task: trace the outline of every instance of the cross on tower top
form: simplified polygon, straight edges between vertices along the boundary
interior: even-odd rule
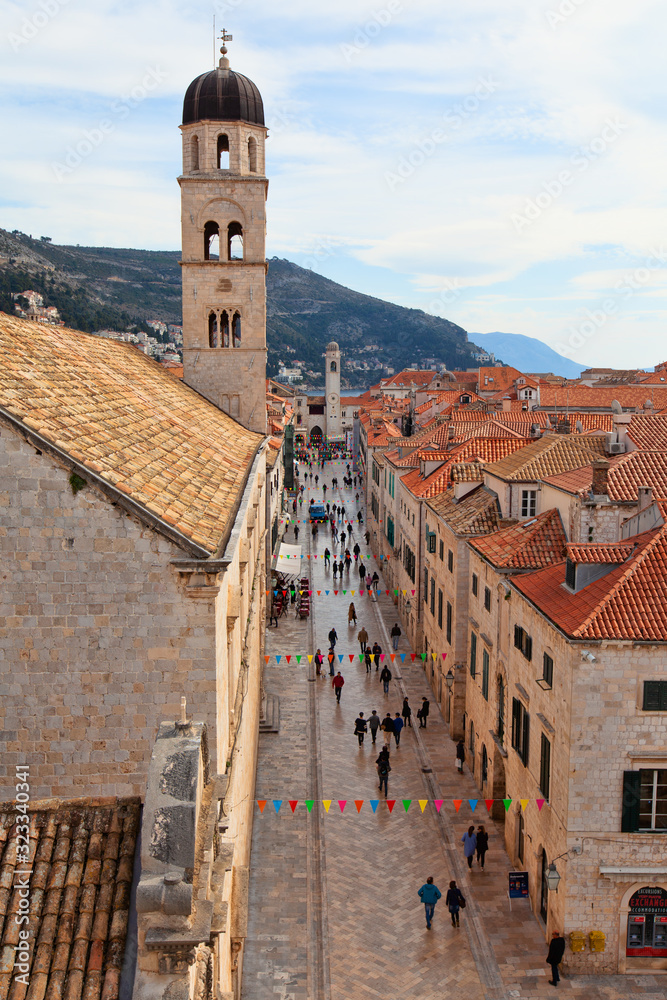
[[[223,27],[220,37],[221,42],[222,40],[224,46],[227,41],[232,41],[233,39],[232,34],[227,33]]]
[[[226,56],[228,50],[225,43],[233,40],[233,36],[223,28],[220,37],[220,39],[223,43],[220,50],[222,58],[220,60],[219,65],[221,69],[229,69],[229,62]]]

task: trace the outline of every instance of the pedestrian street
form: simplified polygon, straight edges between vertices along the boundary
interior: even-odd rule
[[[504,851],[501,824],[493,822],[466,767],[461,776],[455,768],[455,748],[418,660],[389,661],[391,628],[397,620],[392,598],[384,592],[381,565],[370,559],[365,564],[381,576],[378,596],[358,595],[359,576],[354,562],[343,586],[356,594],[335,594],[332,573],[322,559],[302,559],[301,575],[311,578],[310,617],[300,620],[292,604],[276,626],[267,628],[264,688],[280,700],[280,731],[260,734],[256,799],[267,800],[263,813],[255,806],[250,882],[249,925],[244,958],[242,1000],[336,1000],[464,997],[468,1000],[531,1000],[552,995],[545,938],[526,902],[515,900],[509,912],[506,877],[512,867]],[[654,976],[570,977],[565,967],[558,991],[572,1000],[664,1000],[664,981]],[[412,708],[413,728],[403,729],[399,748],[391,737],[388,799],[396,802],[391,813],[379,788],[375,762],[383,743],[380,731],[374,747],[369,733],[360,748],[353,729],[357,715],[400,711],[406,694]],[[485,825],[490,837],[485,869],[466,869],[461,838],[471,823]],[[369,675],[360,660],[357,633],[364,625],[371,643],[379,642],[392,675],[387,696],[375,667]],[[344,464],[327,463],[324,474],[329,502],[344,503],[349,519],[356,515],[355,489],[330,489],[332,475],[342,483]],[[338,552],[325,525],[313,540],[308,524],[301,523],[299,538],[304,556]],[[442,893],[429,931],[417,891],[430,875]],[[444,896],[453,878],[467,900],[458,928],[452,927]],[[332,626],[337,633],[335,668],[346,681],[337,706],[326,659]],[[425,730],[418,728],[416,712],[425,694],[432,705]],[[322,469],[318,489],[307,489],[299,517],[305,518],[310,496],[322,502]],[[325,660],[322,678],[306,657],[320,647]],[[353,538],[368,555],[363,532],[355,523]],[[357,626],[347,625],[350,600],[356,607]],[[411,653],[404,636],[400,636],[398,653]],[[293,527],[288,528],[284,541],[294,543]],[[438,814],[432,802],[445,800]],[[452,800],[464,800],[457,814]],[[333,800],[327,813],[321,800]],[[468,800],[480,800],[472,813]],[[288,800],[299,800],[293,813]],[[278,813],[272,801],[283,800]],[[381,800],[374,813],[370,801]],[[429,800],[423,812],[418,800]],[[354,800],[364,800],[359,813]],[[315,800],[309,812],[305,800]],[[402,800],[411,800],[407,813]]]

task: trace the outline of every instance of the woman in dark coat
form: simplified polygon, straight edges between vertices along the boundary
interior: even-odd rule
[[[408,701],[408,697],[405,697],[403,703],[402,711],[401,713],[404,720],[404,725],[411,727],[411,717],[412,711]]]
[[[484,870],[485,859],[485,855],[488,849],[488,835],[483,825],[479,825],[477,830],[476,839],[476,849],[477,863],[481,866],[481,870]]]
[[[465,899],[456,885],[456,881],[450,881],[448,890],[446,896],[446,904],[451,915],[452,922],[452,926],[459,927],[459,912],[461,905],[465,905]]]

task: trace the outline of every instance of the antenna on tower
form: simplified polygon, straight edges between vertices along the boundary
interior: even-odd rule
[[[216,62],[216,19],[214,13],[213,18],[213,67],[215,70]]]

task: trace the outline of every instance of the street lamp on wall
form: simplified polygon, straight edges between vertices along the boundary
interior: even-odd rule
[[[454,682],[454,675],[450,667],[446,676],[445,677],[445,681],[448,691],[451,693]]]
[[[556,868],[555,861],[568,856],[569,855],[569,851],[552,860],[552,862],[547,867],[545,875],[545,880],[550,891],[558,891],[558,886],[561,880],[561,876]]]

